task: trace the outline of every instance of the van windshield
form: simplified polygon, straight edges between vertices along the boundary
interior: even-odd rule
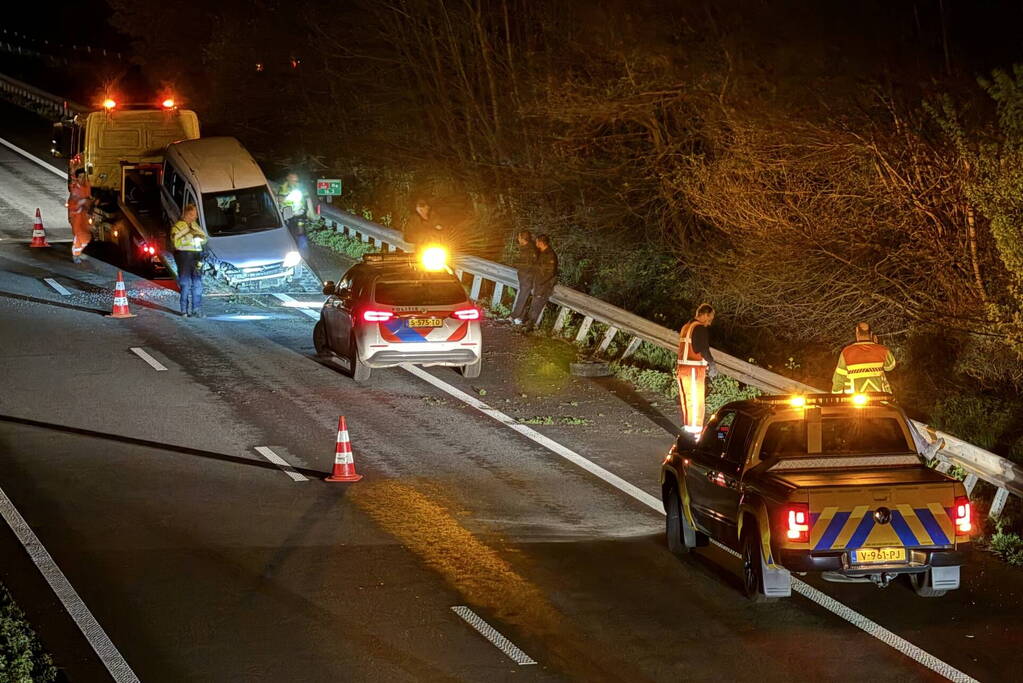
[[[266,187],[254,187],[214,193],[204,193],[202,201],[207,232],[211,236],[241,234],[266,230],[280,227],[281,223],[276,206]]]

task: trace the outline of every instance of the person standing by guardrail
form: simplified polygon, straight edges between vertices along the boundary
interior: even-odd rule
[[[536,237],[535,243],[537,251],[534,272],[534,280],[531,291],[532,301],[530,305],[528,318],[522,328],[526,331],[532,330],[539,320],[557,282],[559,266],[557,254],[553,249],[549,235],[541,234]]]
[[[69,185],[68,216],[73,235],[72,248],[73,263],[81,263],[83,250],[91,240],[91,226],[89,220],[93,202],[91,191],[91,185],[84,169],[80,168],[74,172],[73,179]]]
[[[181,219],[174,224],[171,231],[171,237],[174,248],[174,257],[178,272],[178,281],[180,292],[180,310],[184,317],[204,317],[201,303],[203,291],[202,278],[199,267],[202,250],[207,240],[207,236],[198,222],[198,210],[194,204],[186,204],[182,212]]]
[[[534,284],[538,250],[534,242],[532,234],[529,230],[522,230],[517,235],[516,251],[512,265],[516,268],[519,285],[513,305],[511,314],[512,322],[516,325],[522,324],[526,316],[528,299],[531,294]]]
[[[886,373],[894,369],[896,364],[894,356],[888,348],[880,344],[867,322],[858,322],[855,329],[855,342],[844,347],[840,353],[838,363],[833,375],[832,393],[883,392],[891,393],[891,387],[887,379]]]
[[[684,429],[694,437],[702,431],[705,416],[705,382],[707,376],[714,377],[718,374],[717,367],[712,354],[709,339],[709,328],[712,324],[715,316],[715,310],[710,304],[704,303],[697,308],[693,319],[686,323],[681,329],[676,374],[678,385],[681,416]]]

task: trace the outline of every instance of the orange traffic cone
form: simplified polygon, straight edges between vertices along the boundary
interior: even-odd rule
[[[31,242],[29,247],[48,247],[50,246],[47,241],[44,227],[41,220],[40,208],[37,208],[35,215]]]
[[[361,480],[363,476],[356,473],[353,455],[346,423],[344,416],[340,416],[336,446],[335,461],[332,474],[324,481],[337,482],[352,482]]]
[[[132,318],[137,316],[130,313],[122,272],[119,271],[115,287],[112,313],[105,317],[118,318]]]

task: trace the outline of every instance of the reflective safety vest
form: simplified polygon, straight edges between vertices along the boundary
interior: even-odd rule
[[[870,341],[859,341],[845,347],[841,352],[833,377],[832,393],[883,392],[892,392],[885,373],[892,370],[896,364],[894,356],[887,347]]]
[[[207,239],[205,234],[197,222],[187,223],[180,219],[172,228],[171,233],[172,242],[175,250],[180,251],[201,251]]]
[[[680,332],[680,339],[678,357],[678,365],[697,366],[707,366],[708,362],[692,347],[692,336],[695,329],[703,323],[693,320],[684,325]]]
[[[69,193],[68,208],[69,214],[77,214],[87,211],[91,195],[91,187],[87,182],[84,186],[76,183],[71,183]]]

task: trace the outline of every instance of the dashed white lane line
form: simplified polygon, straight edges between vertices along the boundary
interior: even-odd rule
[[[56,291],[63,296],[68,296],[73,295],[71,291],[67,289],[55,280],[52,278],[43,278],[44,282],[51,286]]]
[[[469,608],[465,606],[454,606],[450,609],[482,635],[518,665],[530,665],[538,663],[531,658]]]
[[[416,366],[406,364],[401,367],[410,373],[469,405],[594,475],[663,515],[663,505],[660,500],[587,459],[473,397]],[[793,576],[792,581],[793,590],[899,652],[949,680],[959,683],[978,683],[973,678],[801,580]],[[715,543],[731,554],[737,556],[734,550]]]
[[[260,446],[254,449],[269,461],[277,466],[294,481],[308,481],[307,477],[296,471],[294,467],[268,447]]]
[[[151,366],[157,371],[167,371],[167,368],[149,354],[143,349],[139,347],[131,347],[130,350]]]
[[[135,683],[139,680],[81,598],[4,491],[0,487],[0,513],[75,623],[81,631],[116,683]]]
[[[288,307],[296,308],[309,317],[314,319],[319,320],[320,316],[319,310],[313,310],[301,306],[301,302],[286,294],[280,293],[274,293],[273,296],[283,302]]]
[[[0,144],[23,156],[49,171],[57,175],[66,180],[68,179],[67,173],[57,168],[23,149],[0,137]]]

